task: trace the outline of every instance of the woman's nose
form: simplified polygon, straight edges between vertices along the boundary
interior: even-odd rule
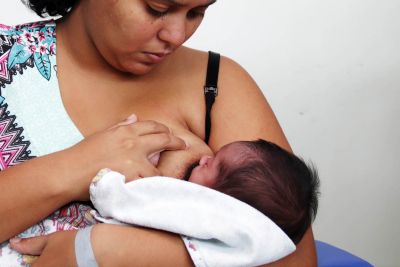
[[[184,19],[178,18],[170,18],[170,21],[165,21],[164,27],[161,28],[158,35],[159,39],[167,43],[174,48],[178,47],[183,44],[186,40],[186,22]]]

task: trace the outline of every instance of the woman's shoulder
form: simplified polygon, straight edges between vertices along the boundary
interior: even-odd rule
[[[186,95],[191,92],[195,94],[191,97],[199,98],[200,89],[204,86],[206,81],[208,60],[209,56],[207,51],[202,51],[186,47],[182,47],[178,49],[165,67],[164,78],[165,76],[176,91],[180,87],[185,96]],[[254,80],[242,66],[232,59],[221,54],[219,68],[218,81],[219,99],[224,98],[227,94],[230,97],[238,97],[244,94],[260,94],[260,90]],[[188,90],[188,86],[193,88],[193,90]],[[173,81],[169,78],[172,76],[174,77]]]
[[[0,23],[0,35],[7,36],[19,35],[25,31],[30,32],[37,32],[51,28],[55,29],[56,24],[54,20],[48,20],[46,21],[42,21],[32,22],[14,25],[7,25]]]
[[[11,26],[0,24],[0,52],[3,54],[8,54],[9,69],[13,67],[9,65],[13,54],[18,57],[16,61],[21,61],[25,57],[27,57],[35,52],[45,52],[39,50],[45,48],[48,50],[55,49],[55,41],[56,33],[55,29],[56,25],[54,21],[50,20],[51,21],[41,21],[22,24]],[[22,62],[18,62],[17,64]]]
[[[42,67],[37,70],[48,80],[50,79],[49,64],[49,56],[56,55],[56,23],[51,19],[50,21],[42,21],[22,24],[11,26],[0,24],[0,64],[3,70],[2,76],[0,76],[0,86],[4,86],[4,83],[10,83],[12,79],[10,76],[15,75],[17,71],[21,72],[26,66],[33,66],[33,62],[38,66]]]
[[[219,76],[218,85],[220,87],[230,87],[230,93],[232,93],[235,88],[242,91],[242,90],[247,88],[248,90],[259,91],[258,87],[253,79],[243,66],[233,59],[217,51],[212,51],[220,54]],[[188,66],[195,67],[197,72],[206,71],[207,64],[208,60],[208,52],[184,47],[181,52],[186,60]]]
[[[42,44],[50,45],[55,42],[56,31],[55,30],[56,25],[54,21],[50,20],[51,21],[44,21],[34,22],[16,25],[11,26],[5,25],[0,23],[0,34],[1,38],[0,43],[1,51],[6,51],[8,47],[21,47],[33,49],[38,46]]]
[[[177,53],[180,59],[184,60],[189,63],[191,64],[195,64],[196,65],[200,63],[203,63],[208,60],[209,53],[208,52],[210,51],[205,51],[192,48],[183,46],[177,50]],[[222,67],[234,68],[238,68],[242,69],[241,67],[236,61],[229,57],[223,54],[218,51],[211,51],[218,54],[222,57],[221,58]]]
[[[176,57],[174,60],[175,63],[180,63],[177,65],[181,65],[183,70],[186,72],[189,70],[195,73],[200,73],[202,76],[206,71],[209,55],[208,51],[204,51],[191,48],[187,47],[180,47],[176,52]],[[219,77],[222,79],[238,80],[245,79],[251,79],[249,75],[245,69],[238,63],[233,59],[217,51],[212,52],[220,54]]]

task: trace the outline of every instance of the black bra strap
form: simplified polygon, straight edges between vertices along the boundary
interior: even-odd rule
[[[218,94],[218,74],[219,72],[220,54],[209,51],[209,55],[207,69],[206,83],[204,87],[205,100],[206,104],[205,128],[205,142],[208,144],[211,128],[211,113],[212,105],[214,104],[215,98]]]

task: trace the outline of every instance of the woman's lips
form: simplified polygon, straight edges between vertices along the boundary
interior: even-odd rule
[[[147,60],[151,62],[148,63],[152,63],[155,64],[160,62],[163,61],[168,54],[166,53],[156,53],[148,52],[144,52],[145,55]]]

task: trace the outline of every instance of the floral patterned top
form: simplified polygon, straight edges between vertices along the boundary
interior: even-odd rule
[[[70,147],[83,139],[82,135],[73,123],[67,113],[62,102],[57,78],[56,47],[56,23],[52,21],[44,21],[10,27],[0,24],[0,171],[35,157],[41,156]],[[59,230],[66,230],[83,228],[96,222],[90,214],[91,207],[72,202],[56,212],[47,218],[18,235],[24,237],[47,234]],[[0,266],[24,266],[29,265],[28,258],[18,254],[10,249],[7,242],[0,244]],[[12,218],[2,218],[12,222]],[[26,176],[26,183],[30,182]],[[2,187],[0,190],[8,190]]]

